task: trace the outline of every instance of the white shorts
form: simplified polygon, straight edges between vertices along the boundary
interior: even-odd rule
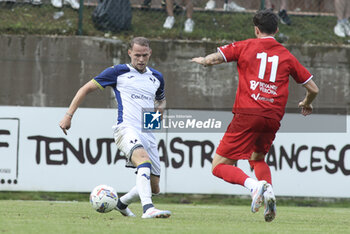
[[[154,137],[142,132],[132,126],[121,123],[114,128],[114,136],[115,142],[118,148],[125,154],[126,158],[126,166],[135,168],[131,161],[131,156],[134,150],[140,147],[144,148],[148,154],[152,165],[151,174],[156,176],[160,176],[160,161],[158,152],[157,145]]]

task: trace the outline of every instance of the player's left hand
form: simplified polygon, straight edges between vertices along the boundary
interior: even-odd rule
[[[309,105],[305,104],[305,102],[303,101],[301,102],[300,102],[298,106],[301,108],[301,114],[305,116],[310,115],[312,113],[313,109],[312,105],[311,104]]]

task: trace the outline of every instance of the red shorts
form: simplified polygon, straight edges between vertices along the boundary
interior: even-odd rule
[[[235,160],[244,159],[250,159],[253,152],[266,154],[269,150],[275,137],[275,135],[279,128],[281,124],[277,120],[264,117],[260,116],[243,114],[235,114],[233,119],[229,125],[216,151],[217,154],[224,157]]]

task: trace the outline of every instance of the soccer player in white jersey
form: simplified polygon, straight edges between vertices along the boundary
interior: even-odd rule
[[[114,127],[114,137],[118,148],[126,155],[127,161],[127,166],[137,167],[136,184],[127,194],[119,198],[116,209],[121,212],[124,216],[135,216],[128,207],[131,202],[139,198],[143,207],[143,213],[142,218],[169,218],[172,212],[165,210],[159,210],[154,207],[152,200],[152,193],[159,194],[160,161],[154,135],[150,132],[146,132],[142,131],[142,110],[152,108],[162,113],[165,106],[164,81],[162,74],[154,69],[147,67],[148,62],[152,52],[148,39],[141,37],[136,37],[131,40],[130,47],[128,53],[131,59],[131,64],[120,64],[106,69],[93,79],[80,88],[73,99],[67,112],[59,124],[64,133],[67,134],[67,130],[71,127],[71,122],[73,115],[88,93],[109,86],[113,89],[118,105],[117,122]]]

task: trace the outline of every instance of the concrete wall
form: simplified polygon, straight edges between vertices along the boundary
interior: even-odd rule
[[[0,105],[40,106],[53,107],[64,107],[68,106],[76,91],[84,84],[104,69],[116,63],[128,63],[127,43],[119,41],[100,38],[80,37],[68,37],[16,36],[1,35],[0,40]],[[166,81],[166,91],[168,107],[173,108],[231,108],[233,103],[238,80],[238,74],[234,63],[205,68],[189,62],[192,57],[201,56],[215,51],[218,45],[211,43],[163,41],[152,41],[153,54],[149,65],[162,72]],[[313,106],[323,108],[332,108],[337,107],[350,109],[350,48],[346,47],[314,46],[286,46],[314,75],[314,80],[320,87],[320,95]],[[105,91],[91,94],[81,106],[88,107],[99,107],[103,108],[116,106],[110,88]],[[290,90],[290,97],[287,107],[296,107],[298,102],[304,97],[304,90],[291,81]]]

